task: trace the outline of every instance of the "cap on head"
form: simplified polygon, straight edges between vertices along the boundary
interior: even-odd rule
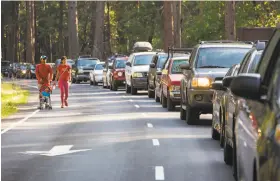
[[[42,60],[42,59],[45,60],[47,59],[47,56],[43,55],[39,58]]]

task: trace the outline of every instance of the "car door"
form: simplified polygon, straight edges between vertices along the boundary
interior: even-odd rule
[[[167,97],[168,83],[168,78],[170,63],[172,61],[172,57],[171,59],[170,57],[165,65],[164,69],[162,71],[162,75],[161,79],[162,89],[164,96]]]
[[[152,60],[151,64],[152,63],[156,66],[153,68],[150,67],[149,69],[149,73],[148,77],[149,85],[150,86],[154,88],[154,82],[156,71],[157,62],[158,58],[158,55],[154,55],[152,59]]]
[[[125,70],[126,83],[131,86],[131,79],[132,71],[131,73],[132,67],[134,65],[132,65],[132,61],[134,57],[134,56],[132,53],[129,57],[127,63],[128,61],[131,65],[131,66],[126,65]]]

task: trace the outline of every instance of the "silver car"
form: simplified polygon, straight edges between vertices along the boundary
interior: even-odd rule
[[[94,68],[94,70],[91,70],[89,75],[90,79],[90,85],[98,85],[98,83],[103,83],[103,77],[102,79],[103,71],[103,70],[105,62],[99,62],[101,63],[97,63]]]

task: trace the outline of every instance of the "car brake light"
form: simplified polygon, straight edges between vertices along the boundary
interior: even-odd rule
[[[249,118],[250,118],[252,122],[252,126],[255,130],[259,137],[260,135],[261,137],[261,131],[258,126],[258,122],[255,116],[251,113],[250,112]]]
[[[280,124],[278,124],[275,129],[275,135],[274,136],[276,143],[280,145]]]

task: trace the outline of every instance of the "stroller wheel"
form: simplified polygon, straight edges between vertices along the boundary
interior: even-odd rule
[[[52,110],[52,106],[49,106],[49,110]]]

